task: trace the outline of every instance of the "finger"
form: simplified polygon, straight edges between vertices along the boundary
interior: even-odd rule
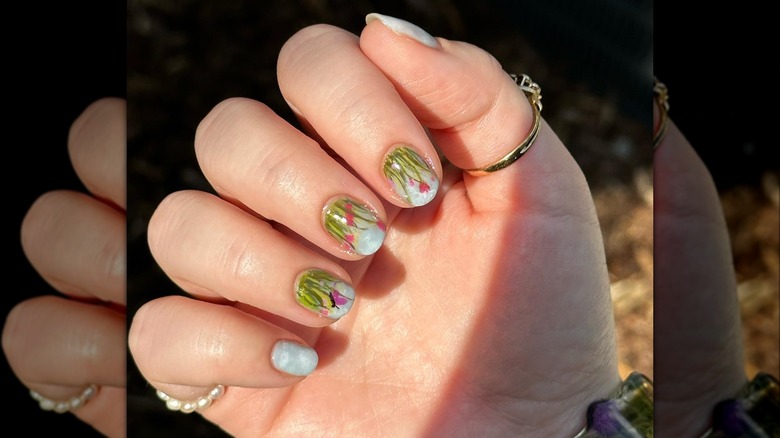
[[[2,336],[2,346],[11,368],[24,385],[52,400],[66,400],[81,393],[88,385],[95,384],[99,387],[97,394],[84,405],[72,412],[101,431],[119,431],[118,427],[124,425],[125,350],[126,328],[124,315],[104,306],[81,303],[55,296],[44,296],[25,301],[14,307],[7,317]]]
[[[700,434],[706,429],[713,406],[719,401],[734,397],[746,382],[736,281],[726,224],[717,192],[708,170],[674,123],[669,121],[667,133],[654,155],[654,306],[663,317],[655,320],[655,345],[654,374],[658,427],[666,435],[682,436]]]
[[[166,198],[155,212],[149,223],[149,242],[151,251],[161,268],[179,285],[188,292],[212,299],[216,297],[244,303],[307,326],[326,326],[347,313],[356,297],[346,272],[334,262],[308,250],[250,214],[219,198],[202,192],[189,191],[175,193]]]
[[[33,204],[23,220],[21,231],[22,247],[31,264],[47,282],[64,294],[84,298],[95,298],[122,304],[126,303],[125,234],[125,218],[123,213],[85,194],[69,191],[53,191],[40,196]]]
[[[97,386],[94,395],[79,407],[68,411],[82,421],[88,424],[107,437],[124,437],[126,433],[126,388],[122,387],[102,386]],[[69,401],[72,397],[81,395],[85,387],[65,387],[57,385],[30,385],[39,394],[56,403]]]
[[[280,51],[277,71],[280,88],[285,98],[309,126],[379,194],[392,203],[402,207],[419,206],[429,203],[435,196],[441,177],[441,166],[436,152],[425,131],[395,90],[392,84],[361,51],[356,36],[336,27],[325,25],[316,25],[304,29],[292,37]]]
[[[434,141],[451,163],[462,169],[479,168],[496,162],[523,142],[530,132],[534,121],[533,111],[528,99],[496,60],[483,50],[465,43],[433,38],[421,29],[402,20],[371,14],[360,38],[360,47],[367,57],[383,71],[414,114],[429,131]],[[502,170],[480,177],[464,176],[468,197],[476,211],[502,209],[512,205],[535,206],[568,210],[572,196],[560,194],[573,191],[581,199],[590,199],[581,172],[569,153],[545,123],[541,120],[541,127],[533,146],[519,161]]]
[[[124,210],[126,206],[126,105],[125,99],[113,98],[104,98],[96,101],[87,107],[71,126],[68,141],[68,149],[72,164],[78,176],[90,192],[101,199],[107,200]]]
[[[97,395],[81,408],[73,412],[76,417],[91,425],[97,430],[108,437],[122,437],[126,436],[126,402],[127,396],[125,388],[104,386],[98,389]]]
[[[341,258],[354,259],[376,252],[384,241],[386,216],[378,197],[352,174],[326,154],[318,144],[295,129],[261,103],[247,99],[231,99],[221,103],[202,121],[197,130],[195,143],[198,160],[205,175],[221,196],[243,205],[266,218],[283,224],[316,246]]]
[[[125,382],[125,315],[104,306],[78,302],[54,296],[44,296],[25,301],[17,305],[9,314],[3,332],[3,346],[12,367],[20,379],[31,384],[44,384],[79,387],[93,383],[103,385],[123,387]]]
[[[193,395],[218,385],[257,388],[285,387],[295,383],[313,371],[317,364],[317,353],[306,345],[299,337],[265,321],[232,307],[172,296],[148,302],[136,313],[129,331],[129,348],[140,371],[151,384],[175,398],[191,399]]]

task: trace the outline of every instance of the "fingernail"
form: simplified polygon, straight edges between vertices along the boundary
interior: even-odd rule
[[[335,320],[345,315],[351,309],[355,296],[353,287],[341,279],[330,273],[319,269],[311,269],[300,274],[295,286],[296,298],[299,304],[315,313]]]
[[[438,48],[439,45],[435,38],[419,27],[407,21],[393,17],[375,13],[371,13],[366,16],[366,25],[375,20],[378,20],[388,28],[397,34],[409,37],[431,48]]]
[[[318,356],[315,350],[292,341],[280,340],[274,346],[272,352],[272,364],[278,370],[296,376],[306,376],[312,373],[317,366],[318,362]]]
[[[326,205],[324,212],[324,226],[327,232],[340,243],[344,250],[361,255],[369,255],[375,253],[381,246],[385,237],[386,227],[373,211],[366,206],[350,198],[344,197],[337,199]]]
[[[401,145],[390,152],[385,159],[383,169],[384,173],[397,195],[413,206],[421,206],[427,204],[435,197],[439,187],[439,180],[428,164],[411,148],[405,145]]]

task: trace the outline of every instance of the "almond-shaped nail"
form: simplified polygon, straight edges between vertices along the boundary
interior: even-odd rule
[[[396,194],[412,206],[422,206],[434,199],[439,187],[439,179],[427,163],[410,147],[406,145],[399,145],[386,156],[383,168],[384,173]]]
[[[273,346],[271,357],[273,366],[278,370],[285,373],[296,376],[307,376],[316,369],[318,362],[318,356],[315,350],[311,348],[292,341],[284,340],[280,340]]]
[[[366,25],[375,20],[381,21],[380,22],[392,31],[397,34],[409,37],[431,48],[438,48],[439,45],[436,39],[428,33],[419,27],[407,21],[397,18],[376,13],[371,13],[366,16]]]
[[[318,269],[310,269],[299,275],[295,288],[296,300],[303,307],[315,313],[336,320],[345,315],[351,308],[355,298],[354,288],[342,279],[326,271]]]
[[[370,255],[376,252],[381,246],[384,240],[386,232],[386,227],[383,221],[377,217],[376,213],[367,206],[348,197],[340,197],[327,204],[324,210],[324,226],[326,230],[341,246],[344,250],[361,255]]]

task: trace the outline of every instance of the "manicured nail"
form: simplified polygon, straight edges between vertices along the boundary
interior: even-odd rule
[[[350,198],[339,198],[326,205],[324,212],[324,226],[327,232],[339,242],[344,250],[361,255],[369,255],[375,253],[382,245],[386,231],[386,226],[370,208]]]
[[[298,278],[295,288],[296,298],[299,304],[313,312],[332,319],[338,319],[345,315],[351,308],[355,298],[355,293],[353,287],[341,279],[328,272],[317,269],[312,269],[302,273]]]
[[[435,38],[419,27],[407,21],[393,17],[375,13],[371,13],[366,16],[366,25],[375,20],[378,20],[388,28],[397,34],[409,37],[431,48],[438,48],[439,45]]]
[[[274,346],[272,352],[272,364],[278,370],[296,376],[306,376],[313,372],[318,363],[318,356],[315,350],[292,341],[280,340]]]
[[[421,206],[426,204],[434,198],[439,188],[439,182],[436,175],[429,166],[414,150],[407,146],[401,145],[389,153],[385,160],[383,168],[384,173],[397,195],[413,206]]]

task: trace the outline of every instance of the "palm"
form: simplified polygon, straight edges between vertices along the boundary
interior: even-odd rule
[[[558,143],[538,155],[566,155],[557,167],[526,168],[509,196],[491,212],[476,212],[467,195],[467,186],[461,178],[449,187],[443,197],[423,209],[401,210],[392,221],[383,249],[373,257],[347,266],[361,296],[347,318],[326,329],[298,328],[297,333],[317,348],[322,363],[316,372],[294,387],[279,389],[231,389],[238,403],[221,410],[218,404],[203,414],[239,437],[250,431],[267,430],[278,436],[316,435],[324,426],[336,436],[404,436],[447,431],[485,430],[486,424],[499,433],[522,424],[561,426],[561,414],[576,422],[584,419],[584,406],[576,397],[587,392],[600,375],[616,376],[611,310],[601,238],[589,194],[575,164]],[[242,406],[246,412],[235,411],[234,406]]]

